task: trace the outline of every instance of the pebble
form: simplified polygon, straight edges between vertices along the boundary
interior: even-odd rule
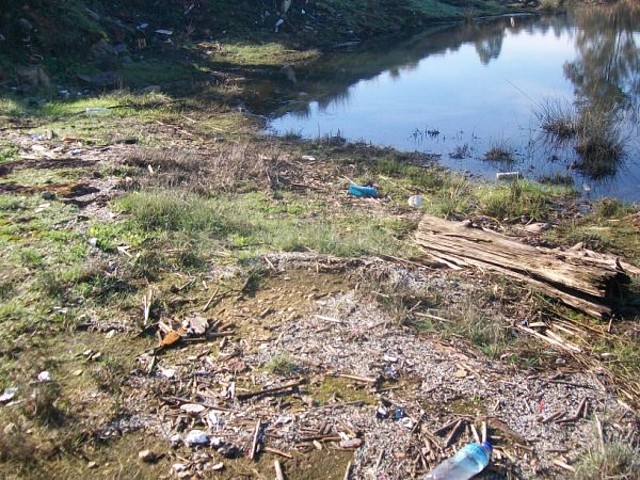
[[[138,458],[144,462],[149,463],[153,462],[157,459],[157,455],[149,449],[145,449],[138,452]]]
[[[209,443],[209,439],[208,435],[204,432],[200,430],[193,430],[188,433],[186,438],[185,443],[190,446],[201,445],[205,445]]]
[[[362,445],[363,441],[359,438],[353,438],[355,439],[343,440],[339,444],[341,448],[349,449],[353,449],[358,448]]]
[[[48,382],[52,381],[52,377],[49,371],[43,371],[39,373],[37,377],[38,382]]]
[[[186,413],[191,414],[198,414],[203,412],[206,408],[206,407],[200,404],[199,404],[187,403],[189,404],[184,404],[180,406],[180,410]]]
[[[97,462],[93,461],[92,461],[87,464],[87,469],[92,469],[97,467]]]

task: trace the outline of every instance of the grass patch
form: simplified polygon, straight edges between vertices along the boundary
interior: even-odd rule
[[[559,200],[570,195],[571,191],[565,188],[543,185],[527,181],[515,180],[507,185],[498,185],[480,188],[478,192],[478,198],[480,202],[479,211],[484,214],[500,220],[518,217],[525,215],[532,219],[541,220],[546,218],[555,199]]]
[[[287,376],[292,375],[298,371],[300,367],[297,363],[294,358],[287,354],[279,354],[273,356],[264,366],[265,370],[270,373],[282,376]]]
[[[640,467],[640,450],[634,445],[608,434],[602,441],[594,435],[593,439],[587,450],[581,455],[576,466],[575,480],[589,480],[612,479],[631,480],[637,478]],[[596,430],[595,424],[592,430]]]
[[[125,212],[142,228],[157,235],[167,231],[174,240],[176,232],[208,242],[212,250],[223,248],[234,249],[241,259],[267,251],[301,251],[308,250],[342,256],[353,256],[371,254],[394,254],[413,251],[411,246],[400,239],[414,226],[410,220],[379,217],[372,213],[346,210],[341,212],[331,211],[333,207],[322,199],[314,200],[297,199],[291,195],[285,195],[278,201],[258,192],[235,196],[205,197],[195,194],[161,191],[149,192],[138,192],[125,196],[118,201],[118,206]]]
[[[447,218],[466,213],[469,211],[474,192],[472,184],[464,176],[452,174],[445,178],[441,188],[436,193],[431,209],[435,213],[443,216]]]

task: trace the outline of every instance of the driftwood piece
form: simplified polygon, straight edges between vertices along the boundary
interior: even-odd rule
[[[638,268],[623,263],[617,258],[582,249],[561,250],[529,246],[496,232],[475,227],[469,222],[453,222],[425,215],[419,225],[416,235],[416,242],[429,256],[454,268],[473,267],[506,275],[532,285],[543,293],[579,310],[597,317],[606,317],[612,314],[608,301],[619,295],[622,288],[629,280],[628,273],[637,274]]]

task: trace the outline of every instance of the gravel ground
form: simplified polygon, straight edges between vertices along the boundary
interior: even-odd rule
[[[395,479],[420,478],[441,460],[485,431],[495,448],[491,466],[480,478],[555,478],[565,474],[583,449],[596,437],[596,418],[606,421],[614,435],[637,439],[637,419],[604,386],[597,373],[569,366],[559,354],[557,367],[540,371],[518,368],[510,363],[488,357],[462,339],[443,340],[436,334],[419,334],[399,321],[398,314],[379,300],[389,294],[372,291],[373,285],[385,286],[385,292],[401,291],[425,298],[439,290],[441,304],[454,306],[488,288],[491,282],[483,276],[373,259],[344,260],[300,254],[268,255],[268,263],[275,272],[250,298],[237,298],[221,303],[211,315],[222,325],[233,326],[233,336],[207,342],[197,342],[153,356],[148,352],[139,357],[140,369],[131,373],[126,386],[130,391],[129,416],[104,432],[143,428],[166,439],[168,455],[181,458],[186,470],[174,472],[179,476],[201,475],[233,457],[251,455],[256,438],[257,450],[268,448],[290,455],[304,455],[316,449],[354,450],[349,479]],[[185,445],[191,431],[200,430],[206,437],[205,446]],[[519,320],[497,310],[491,316],[505,326]],[[345,466],[339,474],[330,478],[344,478]]]

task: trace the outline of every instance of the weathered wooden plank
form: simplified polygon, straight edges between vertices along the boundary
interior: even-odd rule
[[[558,250],[526,245],[496,232],[472,226],[470,222],[452,222],[425,214],[418,228],[415,241],[428,255],[455,268],[472,267],[500,273],[531,284],[544,293],[588,314],[600,317],[610,315],[612,310],[607,303],[620,291],[621,286],[630,280],[621,263],[617,258],[582,250]]]

